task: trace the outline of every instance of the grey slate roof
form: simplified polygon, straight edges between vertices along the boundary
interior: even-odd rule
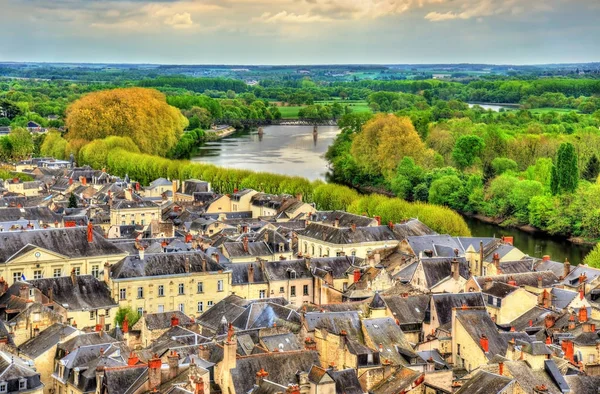
[[[498,298],[504,298],[513,292],[520,288],[515,286],[510,285],[500,282],[493,282],[488,288],[484,287],[481,292],[486,295],[491,295]]]
[[[469,265],[464,257],[439,258],[435,257],[433,258],[422,258],[421,261],[422,266],[428,286],[431,287],[435,286],[443,280],[451,276],[452,262],[455,258],[459,263],[460,276],[466,279],[470,277]]]
[[[464,329],[471,337],[474,342],[479,345],[482,335],[486,336],[488,340],[489,351],[485,354],[490,358],[497,355],[505,356],[508,345],[504,338],[500,336],[497,328],[495,324],[491,319],[488,313],[485,309],[468,309],[464,310],[456,310],[456,318],[462,325]]]
[[[563,289],[556,288],[552,288],[550,292],[552,296],[552,305],[560,310],[564,309],[578,296],[580,292]]]
[[[291,352],[277,352],[264,354],[260,354],[239,358],[237,361],[235,373],[232,374],[232,382],[236,393],[246,393],[253,388],[255,381],[254,377],[259,370],[263,369],[269,373],[268,380],[278,384],[287,386],[290,383],[297,382],[297,378],[296,374],[301,371],[309,371],[313,365],[321,366],[317,351],[293,351]]]
[[[94,230],[93,240],[90,244],[87,239],[87,228],[81,227],[67,228],[5,232],[0,233],[0,263],[7,263],[15,256],[20,254],[23,249],[33,246],[42,248],[71,258],[122,255],[124,253],[110,242],[106,240],[102,234]]]
[[[581,394],[597,394],[600,386],[600,376],[573,375],[568,375],[564,377],[570,388],[572,393]]]
[[[298,337],[291,333],[286,334],[282,334],[267,336],[263,336],[261,340],[267,349],[271,352],[278,350],[279,351],[288,351],[299,350],[303,349],[303,345],[298,341]]]
[[[281,260],[267,263],[264,268],[267,276],[271,281],[285,280],[294,279],[292,273],[295,273],[295,278],[298,279],[312,278],[312,273],[306,265],[305,260]]]
[[[430,295],[417,295],[408,297],[396,296],[385,296],[383,297],[389,310],[391,311],[394,317],[398,320],[400,324],[422,323],[425,318],[426,312],[429,306],[430,300]]]
[[[310,215],[310,220],[314,222],[320,222],[323,224],[330,226],[334,226],[336,219],[339,219],[339,227],[350,227],[353,223],[358,227],[368,226],[374,223],[375,219],[364,216],[358,215],[343,211],[335,211],[318,211]]]
[[[183,313],[179,311],[170,311],[172,312],[153,313],[149,313],[145,314],[143,319],[139,321],[145,323],[147,329],[151,330],[164,329],[171,327],[171,320],[174,315],[179,321],[179,326],[189,326],[194,324],[193,320]]]
[[[355,232],[350,228],[338,228],[315,223],[311,223],[303,230],[298,231],[298,234],[310,238],[315,239],[332,244],[343,245],[370,242],[398,241],[393,231],[387,226],[361,227],[356,227]]]
[[[436,294],[432,295],[432,301],[436,311],[439,325],[442,326],[451,322],[452,316],[452,308],[457,308],[462,307],[463,303],[468,307],[484,307],[485,305],[481,293],[459,293],[455,294],[449,293],[445,293],[441,294]]]
[[[339,335],[342,330],[346,331],[348,337],[352,339],[362,339],[361,321],[358,312],[352,311],[350,312],[310,312],[305,314],[304,319],[307,331],[312,332],[318,329],[324,329],[333,334]]]
[[[38,289],[47,297],[49,296],[49,289],[52,289],[54,302],[64,306],[69,310],[85,310],[108,309],[117,305],[117,303],[112,297],[111,292],[107,285],[102,281],[100,281],[91,275],[81,275],[76,277],[75,284],[70,276],[51,278],[36,279],[27,281],[33,286]]]
[[[542,287],[551,287],[554,285],[559,283],[558,277],[551,271],[541,271],[539,272],[517,273],[509,274],[481,276],[475,277],[476,280],[482,289],[487,278],[493,279],[493,281],[506,283],[511,280],[515,280],[518,286],[524,286],[537,287],[538,283],[538,278],[542,278]]]
[[[473,377],[463,384],[461,388],[455,394],[480,394],[484,393],[489,394],[495,394],[504,393],[507,389],[509,385],[513,382],[512,378],[495,374],[483,370],[477,372]]]
[[[329,375],[332,377],[336,384],[336,394],[363,394],[364,392],[361,387],[357,374],[355,370],[351,368],[337,371],[328,371]]]
[[[67,337],[78,330],[71,326],[60,323],[56,323],[40,332],[39,335],[30,339],[19,346],[19,352],[33,359],[44,353],[60,342],[62,337]]]
[[[267,281],[265,274],[262,269],[260,264],[254,263],[225,263],[221,265],[226,269],[231,271],[232,281],[232,285],[236,285],[245,284],[249,283],[249,267],[253,265],[253,283],[266,283]]]
[[[206,260],[206,272],[215,272],[220,270],[224,271],[226,268],[219,264],[208,255],[201,251],[195,251],[193,252],[161,253],[155,254],[145,254],[144,259],[140,259],[139,256],[129,256],[123,259],[111,267],[111,274],[113,279],[131,278],[149,276],[186,274],[186,258],[189,262],[189,273],[205,272],[203,266],[203,260]]]
[[[51,210],[47,207],[26,207],[24,208],[10,208],[0,209],[0,222],[7,222],[16,221],[21,219],[28,220],[37,220],[46,223],[62,222],[62,217]]]
[[[362,324],[365,335],[369,337],[372,342],[383,347],[383,350],[380,350],[380,356],[381,360],[387,359],[395,365],[403,365],[406,363],[399,351],[400,349],[412,354],[412,348],[409,343],[404,334],[400,328],[393,319],[387,317],[383,318],[362,319]]]
[[[247,252],[244,248],[244,244],[241,240],[240,242],[224,242],[222,246],[229,256],[234,258],[241,257],[246,257],[250,260],[256,257],[269,256],[273,254],[274,252],[265,241],[249,241],[247,244]]]

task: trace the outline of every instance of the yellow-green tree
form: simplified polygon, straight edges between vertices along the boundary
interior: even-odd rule
[[[67,108],[66,126],[68,130],[66,137],[69,140],[83,139],[89,141],[105,138],[111,136],[130,137],[142,152],[164,156],[177,142],[188,122],[178,109],[167,104],[165,96],[156,90],[140,88],[122,88],[91,93],[84,96]]]
[[[413,157],[418,164],[422,163],[425,158],[431,156],[416,131],[409,117],[400,117],[390,114],[379,114],[364,124],[360,133],[356,135],[352,143],[351,152],[357,163],[365,172],[375,175],[382,174],[387,177],[393,176],[397,166],[401,159],[406,156]]]
[[[40,148],[40,154],[43,156],[47,156],[55,158],[60,160],[65,159],[65,152],[68,142],[61,136],[60,132],[56,131],[50,131],[45,137],[43,142]]]

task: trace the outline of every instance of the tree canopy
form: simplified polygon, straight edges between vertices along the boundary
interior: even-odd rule
[[[91,93],[86,95],[71,105],[67,110],[66,126],[68,131],[66,138],[70,140],[82,139],[89,141],[110,136],[130,137],[142,152],[164,156],[176,144],[188,122],[179,110],[167,104],[165,97],[162,93],[151,89],[137,88],[123,88]]]

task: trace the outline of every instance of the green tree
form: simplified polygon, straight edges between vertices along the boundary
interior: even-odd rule
[[[30,156],[34,149],[34,145],[32,137],[30,132],[24,128],[19,127],[12,129],[8,137],[10,142],[11,150],[11,155],[13,159],[17,160],[21,160],[26,158]]]
[[[72,193],[70,193],[68,205],[68,208],[78,208],[78,202],[76,196]]]
[[[557,155],[556,162],[552,170],[551,185],[551,190],[553,194],[571,193],[575,191],[578,185],[579,175],[577,160],[577,155],[574,146],[570,143],[567,142],[560,145]]]
[[[519,169],[517,164],[514,160],[507,158],[503,157],[499,157],[492,160],[491,165],[494,171],[495,175],[500,175],[508,171],[516,172]]]
[[[119,307],[115,315],[114,324],[122,327],[125,318],[127,315],[128,324],[130,328],[138,321],[141,316],[130,307],[128,306],[126,307]]]
[[[460,168],[465,168],[471,166],[475,161],[475,159],[479,157],[485,148],[485,143],[482,138],[474,135],[466,135],[459,137],[452,152],[452,158]]]
[[[47,156],[62,160],[65,159],[65,152],[68,142],[61,136],[60,132],[56,131],[50,131],[45,137],[40,149],[40,154],[43,156]]]
[[[600,173],[600,161],[594,152],[588,161],[582,174],[582,178],[583,178],[591,182],[596,182],[597,178]]]

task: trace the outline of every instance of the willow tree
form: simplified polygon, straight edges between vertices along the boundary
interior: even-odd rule
[[[84,96],[70,106],[67,110],[66,125],[68,132],[66,136],[67,140],[85,140],[90,141],[111,136],[130,137],[139,148],[141,152],[163,156],[176,144],[188,122],[178,109],[167,104],[165,96],[156,90],[141,88],[122,88],[91,93]]]

